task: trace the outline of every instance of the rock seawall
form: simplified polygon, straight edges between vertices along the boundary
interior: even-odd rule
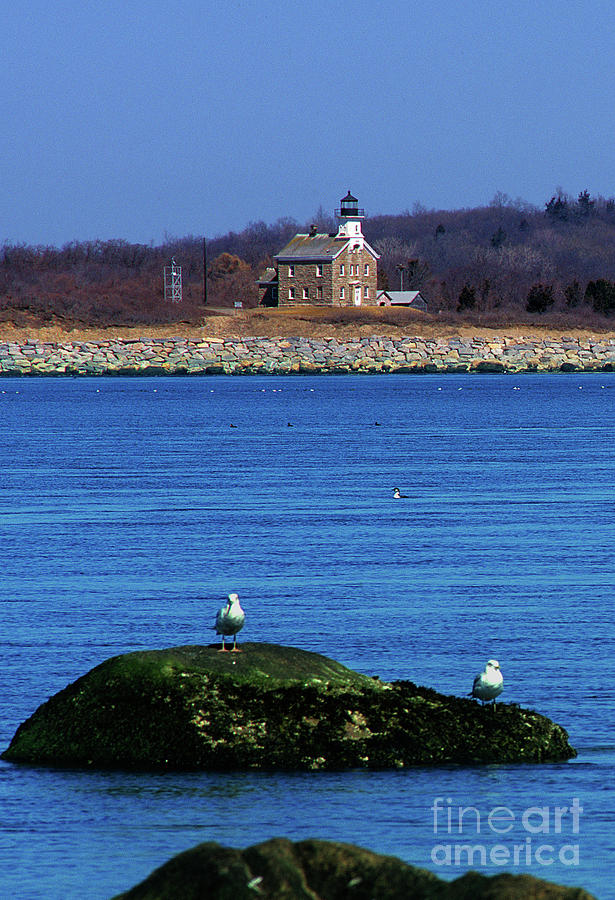
[[[486,339],[429,339],[409,336],[395,338],[376,335],[348,340],[293,337],[285,338],[252,337],[191,339],[181,337],[52,342],[34,340],[0,343],[0,375],[19,376],[99,375],[214,374],[316,374],[396,372],[415,373],[491,371],[497,372],[615,371],[615,338],[595,339],[563,336],[557,339],[520,339],[504,335]]]

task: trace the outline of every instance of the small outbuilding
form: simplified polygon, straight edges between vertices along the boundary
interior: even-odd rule
[[[277,269],[273,267],[268,267],[258,280],[257,283],[259,291],[259,305],[270,307],[278,306],[278,276]]]
[[[418,290],[404,291],[397,291],[381,290],[377,296],[377,302],[379,306],[409,307],[414,309],[423,311],[427,310],[427,302]]]

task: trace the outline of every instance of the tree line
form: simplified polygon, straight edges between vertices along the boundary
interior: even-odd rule
[[[432,314],[488,323],[559,318],[563,323],[609,327],[608,320],[615,312],[615,201],[583,192],[573,198],[560,189],[540,208],[498,193],[486,207],[448,211],[428,210],[418,205],[400,214],[372,216],[364,221],[364,236],[379,254],[379,287],[394,289],[421,289]],[[233,306],[239,300],[246,308],[258,304],[257,279],[292,235],[315,224],[319,231],[335,231],[335,221],[320,208],[308,224],[285,218],[272,224],[253,222],[240,232],[230,232],[205,241],[197,235],[170,239],[158,246],[135,244],[120,240],[72,242],[60,248],[6,243],[0,249],[0,318],[17,322],[63,320],[95,324],[152,324],[178,321],[199,322],[208,308]],[[163,269],[173,257],[182,268],[184,300],[179,304],[164,300]]]

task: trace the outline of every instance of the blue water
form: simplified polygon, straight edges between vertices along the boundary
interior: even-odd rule
[[[505,677],[504,699],[537,709],[567,728],[578,759],[557,765],[420,768],[401,772],[262,774],[140,774],[80,772],[0,764],[0,866],[3,896],[18,898],[108,898],[138,882],[174,854],[209,839],[240,847],[274,836],[341,839],[394,855],[453,879],[472,866],[493,875],[504,868],[584,887],[602,899],[614,896],[615,820],[612,785],[615,763],[612,600],[615,577],[615,375],[524,375],[23,379],[0,379],[0,499],[2,692],[0,746],[5,749],[17,726],[51,695],[107,657],[130,650],[211,642],[213,615],[228,591],[237,590],[248,615],[242,639],[281,642],[324,653],[365,673],[412,680],[448,693],[465,694],[487,658],[498,657]],[[472,863],[454,845],[479,846]],[[392,501],[394,485],[410,498]]]

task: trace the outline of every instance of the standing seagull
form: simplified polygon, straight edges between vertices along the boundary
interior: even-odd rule
[[[234,643],[231,652],[240,652],[237,647],[236,642],[236,636],[243,626],[245,621],[245,614],[240,605],[239,598],[236,593],[229,593],[226,605],[221,608],[217,613],[215,627],[217,633],[222,635],[222,649],[218,652],[227,652],[225,645],[225,636],[234,636]]]
[[[492,700],[495,708],[495,698],[503,691],[503,678],[498,660],[490,659],[487,663],[483,672],[482,672],[475,677],[472,690],[470,696],[478,699],[483,702]]]
[[[396,487],[396,488],[393,489],[393,499],[404,499],[408,498],[408,495],[407,495],[400,493],[400,489]]]

